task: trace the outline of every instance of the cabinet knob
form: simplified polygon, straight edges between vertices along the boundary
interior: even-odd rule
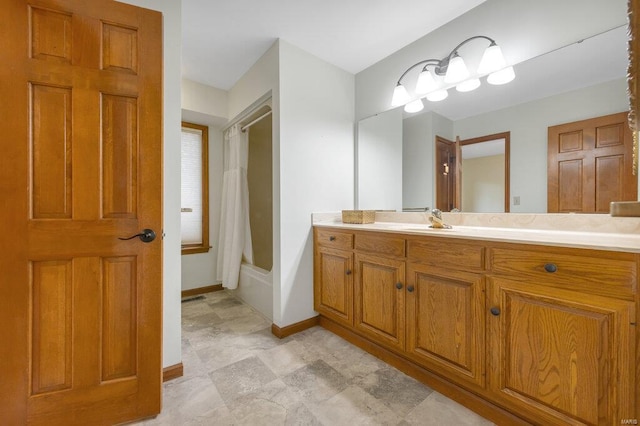
[[[549,273],[554,273],[558,270],[557,265],[556,265],[552,263],[548,263],[544,265],[544,267],[545,271]]]
[[[496,316],[500,315],[500,311],[501,312],[499,307],[492,307],[490,310],[491,314],[495,316]]]
[[[414,291],[414,287],[413,285],[409,285],[408,287],[407,285],[407,290],[408,292],[412,292]]]
[[[329,239],[329,241],[335,241],[336,237],[334,236],[330,236]]]
[[[352,271],[350,270],[346,270],[346,275],[351,275],[352,273]]]
[[[395,287],[400,290],[401,288],[402,290],[403,284],[399,282],[395,284]]]

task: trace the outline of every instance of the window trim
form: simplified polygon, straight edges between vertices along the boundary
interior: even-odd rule
[[[209,181],[208,158],[209,154],[208,145],[208,126],[199,125],[194,123],[182,121],[182,127],[190,128],[202,131],[202,244],[181,244],[181,255],[201,253],[207,253],[212,248],[209,244]]]

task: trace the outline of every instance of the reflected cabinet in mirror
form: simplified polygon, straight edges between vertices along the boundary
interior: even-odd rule
[[[541,213],[549,212],[549,195],[550,128],[590,119],[631,112],[629,124],[637,129],[634,111],[638,102],[636,73],[638,69],[636,49],[637,1],[613,0],[542,2],[489,0],[424,37],[436,39],[446,49],[457,39],[495,29],[507,61],[514,67],[516,78],[509,84],[498,86],[483,83],[477,90],[462,93],[449,88],[449,96],[438,103],[423,99],[424,109],[416,114],[406,113],[402,107],[387,110],[361,120],[357,124],[357,208],[364,209],[412,210],[438,207],[446,211],[455,208],[463,211]],[[559,166],[566,179],[570,171],[592,176],[596,186],[606,187],[611,201],[637,200],[637,174],[632,179],[632,135],[637,139],[637,131],[616,138],[611,127],[593,130],[610,135],[603,140],[586,131],[581,134],[575,133],[570,144],[561,145],[560,149],[580,149],[584,152]],[[465,159],[464,141],[478,141],[495,134],[509,134],[508,148],[496,153],[499,142],[480,144],[474,150],[475,161]],[[584,149],[616,143],[626,144],[621,153],[593,154]],[[612,181],[624,173],[636,186],[630,196],[610,188],[626,186]],[[443,155],[438,148],[438,139],[451,141],[455,145],[449,154]],[[413,52],[410,44],[405,55],[391,55],[392,59],[403,57],[407,66],[419,61],[419,57],[407,59]],[[565,179],[561,184],[563,193],[570,193],[577,182]],[[542,16],[550,17],[537,25],[525,22],[527,16]],[[593,212],[603,210],[589,207],[562,211]],[[421,52],[422,57],[438,56],[441,52]],[[632,41],[629,35],[628,15],[632,26]],[[419,69],[415,75],[404,79],[415,82]],[[564,19],[554,15],[554,7]]]

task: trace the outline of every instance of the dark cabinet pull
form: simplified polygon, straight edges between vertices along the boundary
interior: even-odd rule
[[[549,273],[554,273],[558,270],[557,265],[556,265],[552,263],[548,263],[544,265],[544,267],[545,271]]]
[[[403,284],[399,282],[395,284],[395,287],[400,290],[401,288],[402,290]]]
[[[336,237],[334,236],[330,236],[329,239],[329,241],[335,241]]]
[[[351,275],[352,271],[350,270],[346,270],[346,275]]]
[[[499,307],[492,307],[490,310],[491,314],[495,316],[501,315],[500,314],[501,312]]]
[[[408,287],[407,285],[407,290],[408,292],[412,292],[414,291],[414,287],[413,285],[409,285]]]

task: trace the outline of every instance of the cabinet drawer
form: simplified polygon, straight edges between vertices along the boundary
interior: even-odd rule
[[[336,231],[332,229],[317,229],[316,232],[317,242],[320,246],[341,249],[353,249],[353,234],[346,232]]]
[[[637,263],[635,255],[626,253],[597,252],[582,255],[550,250],[540,251],[493,248],[491,254],[491,269],[494,274],[508,274],[512,280],[525,280],[538,284],[542,284],[606,296],[633,298],[637,288]]]
[[[375,235],[357,234],[355,237],[355,248],[356,250],[369,252],[392,256],[401,257],[405,257],[405,239],[391,236],[379,235]]]
[[[411,261],[425,264],[430,264],[445,267],[452,267],[456,269],[463,269],[475,271],[479,271],[484,270],[485,260],[485,247],[466,243],[460,243],[452,242],[451,239],[437,238],[439,239],[421,240],[407,240],[407,256]]]

